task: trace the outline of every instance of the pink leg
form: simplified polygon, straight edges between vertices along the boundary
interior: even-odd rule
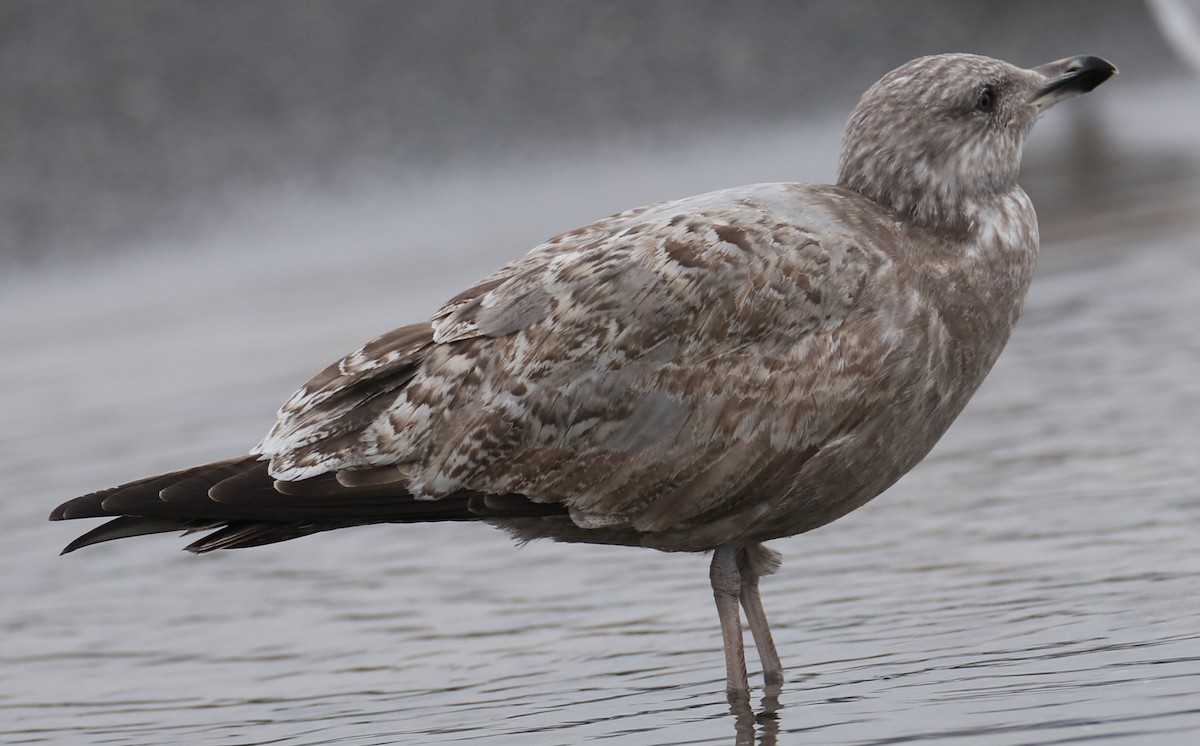
[[[767,617],[763,608],[758,586],[759,575],[742,568],[740,598],[763,668],[764,681],[768,684],[779,684],[783,682],[783,668],[772,638]]]
[[[738,550],[726,547],[715,549],[710,569],[710,577],[722,632],[727,670],[727,690],[731,697],[748,698],[749,691],[739,610],[739,599],[742,593],[741,579],[737,560]]]
[[[740,600],[755,642],[763,668],[764,679],[768,686],[783,684],[783,668],[773,640],[759,591],[759,578],[774,573],[780,566],[782,556],[761,544],[750,544],[739,549],[737,559],[740,581]]]

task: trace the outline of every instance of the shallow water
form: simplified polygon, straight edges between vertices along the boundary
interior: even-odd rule
[[[31,272],[0,284],[0,475],[0,671],[0,742],[9,743],[207,744],[578,743],[863,743],[1193,743],[1200,726],[1200,303],[1200,143],[1187,97],[1135,99],[1129,94],[1098,106],[1100,149],[1068,148],[1071,117],[1054,120],[1032,150],[1027,183],[1042,209],[1046,247],[1025,317],[991,378],[930,459],[879,500],[821,531],[774,543],[787,559],[762,590],[788,676],[774,716],[738,720],[725,701],[720,639],[703,556],[543,543],[516,548],[503,533],[470,524],[363,528],[248,551],[193,557],[171,536],[119,542],[58,559],[56,551],[86,525],[43,520],[58,501],[98,487],[243,451],[266,430],[276,406],[308,375],[368,337],[428,312],[457,289],[556,230],[631,204],[745,181],[830,176],[837,125],[792,134],[768,132],[581,168],[570,164],[447,179],[423,195],[357,194],[340,204],[286,204],[249,211],[183,254],[132,252],[105,265]],[[798,156],[780,164],[779,147]]]

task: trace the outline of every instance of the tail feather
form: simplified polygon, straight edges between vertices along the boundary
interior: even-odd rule
[[[378,523],[481,520],[566,514],[562,505],[536,502],[522,495],[488,495],[464,492],[436,500],[417,500],[397,484],[349,487],[339,482],[332,473],[297,482],[278,483],[269,475],[266,462],[253,455],[222,461],[138,480],[67,501],[51,512],[50,520],[107,517],[114,519],[78,537],[64,549],[64,553],[95,544],[134,536],[173,531],[216,530],[185,548],[198,553],[219,549],[258,546],[340,528]]]
[[[312,525],[245,522],[233,522],[185,547],[185,551],[200,554],[222,549],[255,547],[289,540],[346,526],[332,524]]]

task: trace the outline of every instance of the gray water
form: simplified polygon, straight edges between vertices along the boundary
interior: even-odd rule
[[[61,558],[58,549],[87,525],[44,521],[58,501],[102,486],[245,451],[265,432],[279,403],[309,375],[370,336],[428,313],[462,286],[558,230],[633,204],[742,182],[831,177],[840,124],[833,121],[716,137],[676,148],[444,176],[417,194],[365,182],[339,200],[292,198],[257,201],[181,251],[128,250],[112,261],[34,269],[0,280],[0,672],[0,743],[137,744],[576,744],[593,740],[639,744],[751,743],[1192,744],[1200,728],[1200,156],[1195,83],[1097,97],[1091,108],[1052,114],[1030,149],[1026,182],[1043,215],[1045,250],[1024,320],[983,390],[927,461],[876,502],[821,530],[775,543],[786,565],[762,587],[788,677],[775,705],[754,692],[758,720],[734,716],[725,700],[720,638],[703,556],[540,543],[517,548],[500,532],[476,525],[384,526],[337,532],[264,548],[193,558],[169,535],[114,543]]]

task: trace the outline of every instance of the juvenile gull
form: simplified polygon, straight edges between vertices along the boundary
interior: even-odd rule
[[[1037,216],[1017,181],[1022,144],[1038,116],[1062,99],[1093,89],[1117,71],[1098,57],[1074,57],[1027,70],[981,56],[954,54],[918,58],[889,73],[865,93],[847,125],[837,185],[790,183],[745,186],[630,210],[553,238],[447,302],[431,319],[383,335],[319,373],[283,405],[273,429],[250,455],[149,478],[77,498],[54,509],[51,520],[116,516],[68,545],[64,552],[107,540],[165,531],[215,529],[188,547],[193,552],[261,545],[353,525],[475,519],[503,527],[519,538],[640,546],[669,551],[712,551],[711,579],[724,640],[728,689],[737,696],[748,691],[738,604],[744,608],[768,683],[782,682],[783,672],[759,597],[758,579],[778,568],[780,557],[761,542],[808,531],[850,512],[881,493],[923,458],[955,419],[994,363],[1018,318],[1038,251]]]

